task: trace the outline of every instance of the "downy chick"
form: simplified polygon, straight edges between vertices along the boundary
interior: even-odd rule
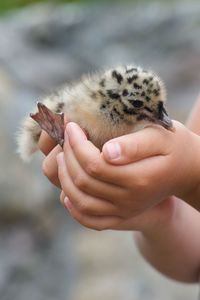
[[[151,71],[147,71],[139,67],[132,65],[127,66],[121,66],[108,70],[96,73],[90,76],[84,76],[80,82],[65,87],[53,94],[43,99],[41,102],[53,112],[66,114],[67,120],[75,122],[87,132],[90,140],[100,149],[106,141],[112,138],[139,130],[152,123],[158,124],[168,129],[172,129],[172,122],[168,116],[164,104],[166,100],[166,91],[163,83],[159,77]],[[41,127],[32,118],[28,117],[24,121],[18,139],[18,149],[22,159],[28,160],[32,154],[38,149],[38,142],[41,132]],[[41,115],[44,114],[42,107],[38,105]],[[60,126],[57,122],[56,127]]]

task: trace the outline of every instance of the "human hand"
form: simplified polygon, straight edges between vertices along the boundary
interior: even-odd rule
[[[167,199],[153,209],[148,210],[147,212],[140,215],[136,217],[125,219],[127,220],[120,220],[119,224],[113,226],[113,229],[128,230],[141,230],[145,231],[146,228],[150,229],[151,226],[155,227],[162,222],[162,224],[170,219],[173,214],[175,201],[174,199]],[[42,131],[42,133],[39,142],[39,146],[40,150],[44,153],[46,157],[43,162],[43,170],[44,174],[48,177],[51,182],[58,187],[61,187],[60,182],[58,178],[58,169],[56,159],[57,154],[61,152],[62,148],[58,145],[56,146],[55,140],[52,140],[46,132]],[[100,223],[96,224],[96,219],[91,220],[90,216],[87,221],[86,219],[83,224],[86,226],[98,229],[103,229],[104,223],[104,219],[102,219]],[[60,197],[61,203],[65,206],[64,200],[65,196],[63,190]]]
[[[86,226],[95,228],[91,220],[100,221],[98,227],[109,228],[115,227],[127,220],[145,211],[154,206],[163,199],[173,194],[180,196],[188,195],[190,190],[192,191],[198,182],[197,170],[193,170],[199,158],[196,152],[199,145],[199,138],[188,130],[180,123],[174,121],[175,132],[170,132],[158,126],[152,126],[136,133],[118,138],[113,140],[121,143],[122,154],[120,159],[111,161],[119,166],[107,164],[111,162],[108,155],[106,147],[111,141],[104,146],[102,153],[87,140],[84,134],[76,124],[70,124],[66,127],[70,139],[65,141],[64,154],[59,154],[59,176],[63,191],[61,199],[63,200],[65,194],[71,200],[66,200],[66,206],[74,217],[81,223]],[[188,172],[190,172],[190,177],[188,181]]]
[[[179,163],[178,162],[184,160],[185,151],[184,147],[180,148],[183,146],[183,142],[188,142],[191,147],[191,143],[187,136],[188,135],[190,136],[191,134],[184,126],[177,122],[175,127],[177,127],[175,133],[171,133],[161,128],[157,127],[147,128],[144,130],[140,132],[136,133],[134,133],[133,138],[127,140],[127,136],[129,139],[131,135],[126,136],[118,138],[112,141],[120,141],[122,148],[122,154],[121,159],[110,160],[110,159],[107,152],[106,145],[105,145],[103,149],[103,153],[99,154],[101,153],[89,142],[90,147],[91,145],[94,151],[95,149],[99,156],[99,158],[97,158],[97,162],[100,158],[108,159],[106,160],[115,164],[126,164],[133,160],[133,161],[147,157],[152,158],[149,160],[150,159],[145,159],[141,161],[141,162],[145,163],[143,167],[143,163],[140,167],[137,162],[136,167],[138,164],[138,171],[139,170],[145,170],[144,175],[146,174],[145,178],[148,179],[148,175],[149,173],[151,181],[150,179],[150,184],[149,185],[151,188],[151,184],[154,184],[154,189],[156,186],[156,192],[158,197],[160,190],[165,193],[166,193],[166,188],[170,182],[174,184],[176,189],[176,181],[175,183],[173,177],[176,177],[180,179],[177,173],[178,168],[175,166]],[[43,165],[43,169],[45,174],[54,184],[59,185],[59,181],[57,175],[57,166],[55,162],[55,158],[56,154],[60,152],[61,148],[60,149],[58,145],[57,147],[53,149],[44,161]],[[71,214],[73,214],[72,209],[75,213],[75,209],[76,207],[76,212],[77,214],[78,212],[79,216],[74,217],[79,220],[83,224],[82,218],[85,214],[88,215],[93,215],[103,214],[101,213],[97,210],[94,214],[94,208],[91,207],[92,203],[87,201],[84,197],[86,195],[82,195],[82,196],[77,202],[73,208],[73,202],[68,202],[68,210],[70,205],[71,209]],[[137,201],[141,210],[142,211],[146,209],[154,203],[156,204],[157,202],[153,200],[148,197],[148,193],[147,191],[147,196],[145,201],[138,200],[136,200],[140,197],[134,197],[133,201],[128,200],[130,205],[135,209],[128,210],[128,214],[125,213],[127,220],[129,220],[128,215],[130,214],[134,216],[140,212],[137,208]],[[165,135],[163,137],[163,134],[168,134],[166,135],[170,134],[172,139],[172,134],[176,135],[177,137],[173,136],[175,140],[180,147],[176,147],[181,151],[182,149],[182,151],[181,155],[177,155],[180,160],[177,160],[174,155],[169,155],[173,153],[173,151],[177,154],[177,148],[176,151],[172,150],[176,149],[171,146],[174,145],[173,140],[167,143],[166,144],[166,140],[167,140]],[[147,186],[139,184],[139,187],[137,181],[140,177],[139,173],[138,172],[138,177],[136,173],[135,175],[135,179],[132,188],[134,188],[138,186],[138,192],[140,189],[142,193],[144,198],[142,199],[145,199],[145,190],[147,190],[148,191],[148,183]],[[87,180],[89,177],[84,178],[83,174],[81,173],[82,179],[80,180],[80,174],[78,179],[77,181],[77,177],[75,181],[76,185],[80,186],[79,190],[81,191],[81,185],[87,185],[87,183],[82,182],[81,184],[81,180]],[[176,174],[175,175],[173,171],[168,170],[169,175],[172,175],[165,178],[166,173],[162,173],[165,168],[163,169],[161,168],[165,167],[170,169],[169,166],[174,167],[176,167],[175,168]],[[122,224],[121,220],[124,222],[124,218],[122,216],[123,211],[125,207],[124,206],[124,200],[123,202],[123,209],[119,212],[119,216],[123,219],[122,220],[116,219],[114,223]],[[94,168],[94,164],[89,157],[89,151],[88,153],[86,149],[86,154],[85,163],[88,164],[90,161],[93,169]],[[191,157],[195,160],[194,151],[197,147],[197,144],[195,147],[193,147],[189,148],[192,150],[192,155],[188,155],[190,159]],[[183,170],[183,166],[181,166],[181,171],[180,168],[178,173],[183,173],[183,175],[185,174],[184,178],[182,179],[184,182],[185,175],[187,178],[188,174]],[[80,145],[81,143],[80,136],[75,134],[74,138],[77,139],[77,143]],[[82,134],[84,133],[77,128],[75,129],[79,130],[78,134],[81,134],[85,142],[86,142],[86,137]],[[164,158],[168,158],[169,162],[172,162],[172,164],[168,166],[168,164],[164,163]],[[128,222],[131,224],[126,224],[125,228],[128,229],[135,229],[133,228],[126,228],[133,225],[133,223]],[[161,159],[163,162],[159,169],[159,160],[157,162],[157,159]],[[140,143],[144,140],[147,139],[146,147],[145,149],[145,144]],[[131,179],[129,175],[127,179],[127,183],[128,185]],[[156,129],[157,131],[161,130],[163,132],[158,135],[156,133]],[[192,179],[191,182],[194,187],[196,181]],[[124,176],[123,171],[119,174],[122,175],[122,182],[124,178]],[[192,135],[191,140],[195,139],[196,141],[196,136]],[[123,150],[123,146],[125,141],[127,142],[126,146]],[[157,176],[155,176],[158,172],[158,180],[153,180]],[[106,201],[101,201],[101,205],[105,205]],[[183,189],[181,185],[180,186],[181,192],[183,192],[182,190],[186,190],[185,188]],[[162,186],[161,183],[164,184],[165,189],[162,190]],[[144,166],[148,166],[148,160],[149,162],[149,168],[144,168]],[[191,165],[187,162],[187,166],[192,166],[192,162],[191,160]],[[145,133],[146,137],[142,134],[146,130],[147,131],[149,131]],[[173,160],[174,159],[177,164],[175,165],[174,166]],[[131,158],[131,156],[134,152],[135,154],[133,158]],[[84,211],[88,211],[89,209],[90,213],[84,213]],[[63,192],[61,198],[63,202],[63,197],[64,193]],[[105,221],[100,223],[104,223],[104,227],[106,227]],[[115,172],[116,168],[114,171],[114,179],[116,174]],[[151,172],[153,172],[153,179],[151,176]],[[181,134],[182,130],[186,134]],[[131,145],[134,140],[134,144],[132,147]],[[113,200],[117,198],[112,196]],[[149,198],[151,200],[149,204],[148,202]],[[69,150],[65,151],[69,154]],[[192,172],[194,176],[196,172]],[[132,197],[132,195],[129,195],[129,198]],[[117,189],[115,192],[115,196],[117,194],[116,193]],[[135,151],[136,149],[136,145],[137,147],[137,151]],[[85,175],[89,175],[87,173],[87,171]],[[135,193],[138,195],[139,193],[140,192]],[[146,207],[146,201],[148,205]],[[172,144],[169,148],[170,143]],[[146,149],[149,147],[150,150]],[[127,196],[128,194],[128,190],[126,195]],[[158,203],[160,200],[157,199]],[[152,135],[151,132],[155,134]],[[177,136],[177,131],[179,134]],[[54,147],[52,146],[52,144],[50,148]],[[120,206],[118,208],[120,211]],[[148,141],[148,137],[150,138]],[[126,184],[126,180],[125,178],[125,182]],[[164,179],[164,182],[163,180],[159,179]],[[188,185],[189,187],[189,183],[188,181]],[[85,194],[87,195],[87,191]],[[115,214],[116,216],[116,212],[115,210]],[[110,143],[111,141],[107,142]],[[110,203],[106,203],[109,204],[110,206]],[[69,155],[66,156],[69,157]],[[157,166],[157,168],[154,167]],[[140,141],[142,138],[141,142]],[[131,151],[128,150],[130,149]],[[105,164],[105,159],[104,162]],[[89,189],[88,192],[89,194]],[[107,202],[109,201],[108,199]],[[116,206],[116,201],[115,204]],[[94,228],[95,224],[93,227]],[[88,161],[89,158],[89,162]],[[193,170],[194,171],[194,167]]]

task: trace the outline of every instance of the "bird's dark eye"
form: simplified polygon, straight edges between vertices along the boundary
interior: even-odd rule
[[[119,99],[120,97],[120,95],[116,92],[113,90],[107,90],[107,95],[112,99]]]
[[[143,101],[139,100],[132,100],[131,103],[135,108],[139,108],[143,107]]]
[[[124,89],[122,93],[123,96],[127,96],[129,94],[127,89]]]

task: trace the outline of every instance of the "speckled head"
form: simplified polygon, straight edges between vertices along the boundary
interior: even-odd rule
[[[169,117],[164,106],[166,99],[166,91],[163,83],[157,75],[150,71],[147,71],[139,67],[131,66],[121,66],[105,72],[101,77],[99,84],[100,88],[98,92],[102,96],[101,109],[105,114],[111,118],[113,122],[118,123],[124,122],[132,124],[142,121],[157,123],[168,129],[172,128],[172,122]]]

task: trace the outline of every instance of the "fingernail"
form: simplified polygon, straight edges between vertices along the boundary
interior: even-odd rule
[[[64,153],[62,152],[60,152],[56,157],[57,162],[58,166],[62,166],[64,163]]]
[[[113,160],[114,159],[118,159],[121,155],[121,148],[119,144],[115,142],[109,142],[111,143],[107,143],[105,146],[105,149],[109,158],[109,159]]]
[[[80,142],[80,139],[84,140],[88,139],[87,138],[84,133],[81,129],[76,123],[71,122],[67,124],[66,128],[66,132],[70,141],[72,140],[72,138],[76,137],[76,139],[78,138]]]
[[[70,139],[72,137],[74,129],[73,130],[73,125],[70,124],[72,123],[68,123],[66,127],[65,133],[65,137],[69,138]]]
[[[71,207],[71,203],[68,197],[65,197],[63,201],[65,206],[66,206],[67,209],[70,209]]]

